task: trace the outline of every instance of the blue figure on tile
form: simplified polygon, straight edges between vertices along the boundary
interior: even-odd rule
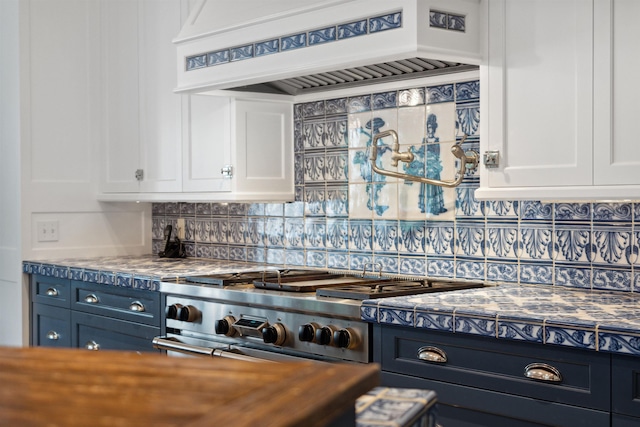
[[[429,114],[426,123],[426,137],[420,147],[416,148],[413,145],[410,150],[414,155],[414,161],[403,166],[405,172],[409,174],[419,176],[425,173],[425,176],[430,179],[440,180],[443,168],[440,156],[440,149],[439,138],[435,136],[438,125],[436,114]],[[446,212],[442,187],[421,183],[420,186],[418,205],[421,213],[426,213],[436,215]],[[406,184],[411,185],[412,181],[405,181]]]
[[[380,132],[380,128],[384,126],[385,122],[380,117],[376,117],[366,123],[365,127],[369,132],[362,128],[360,128],[361,133],[367,135],[368,139],[366,143],[367,148],[366,152],[358,152],[355,156],[353,162],[360,165],[360,172],[363,179],[367,182],[366,191],[369,196],[367,206],[371,211],[375,210],[376,214],[381,215],[390,207],[387,205],[382,205],[378,203],[380,191],[386,182],[386,176],[375,173],[374,174],[369,160],[370,150],[374,135]],[[376,160],[376,166],[382,169],[382,162],[381,158],[384,153],[392,149],[380,139],[378,147],[378,156]]]

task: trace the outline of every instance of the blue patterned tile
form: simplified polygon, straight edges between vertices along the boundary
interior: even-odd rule
[[[448,14],[447,17],[447,29],[459,31],[465,32],[466,28],[465,16],[459,15]]]
[[[229,49],[219,51],[207,53],[207,62],[208,66],[213,66],[229,62],[230,60]]]
[[[300,201],[296,201],[292,202],[288,202],[284,204],[284,214],[286,218],[299,217],[303,217],[304,213],[304,203]]]
[[[230,212],[229,207],[227,204],[219,203],[215,203],[211,205],[211,215],[214,216],[226,216],[230,214],[233,215],[237,215],[241,213],[235,210]]]
[[[405,326],[414,327],[414,313],[412,309],[404,309],[388,308],[381,306],[378,308],[379,320],[380,323],[388,324],[392,324],[401,326]]]
[[[121,273],[117,273],[116,276],[115,285],[121,287],[129,288],[133,287],[133,276],[130,274]]]
[[[335,41],[337,36],[336,35],[336,26],[326,28],[317,30],[309,31],[308,38],[309,46],[314,45]]]
[[[557,203],[555,206],[554,215],[556,221],[591,221],[591,203]]]
[[[350,242],[350,248],[358,250],[371,250],[373,241],[373,228],[371,220],[351,220],[349,224],[350,230],[349,238]]]
[[[358,36],[367,34],[367,20],[366,19],[344,24],[338,25],[337,36],[338,39],[345,39]]]
[[[631,222],[633,218],[633,211],[631,203],[593,203],[593,222]]]
[[[56,277],[64,279],[70,278],[69,277],[69,268],[67,267],[60,266],[56,266],[54,267],[53,276]]]
[[[340,181],[344,182],[348,181],[348,154],[347,150],[327,150],[325,155],[324,170],[323,176],[327,182]]]
[[[324,145],[328,147],[348,147],[347,136],[347,118],[339,118],[336,120],[328,120],[325,125],[325,141]],[[329,107],[328,103],[326,107]]]
[[[453,332],[453,313],[441,312],[415,311],[415,327],[419,328],[449,332]]]
[[[486,253],[488,257],[498,257],[504,259],[517,259],[518,239],[518,226],[517,222],[512,222],[507,220],[503,221],[495,221],[487,222],[486,229]]]
[[[344,250],[348,248],[348,219],[327,219],[326,228],[326,238],[327,248],[331,249]]]
[[[230,50],[230,56],[231,62],[237,61],[241,61],[244,59],[248,59],[253,58],[253,46],[254,45],[250,44],[245,46],[235,47]]]
[[[371,95],[365,95],[363,96],[349,97],[347,103],[347,109],[348,113],[356,113],[368,111],[371,111]]]
[[[326,222],[324,218],[309,218],[305,223],[305,247],[312,249],[324,249],[326,246]]]
[[[188,71],[196,69],[203,68],[207,66],[207,57],[206,53],[201,55],[191,56],[186,58],[186,70]]]
[[[84,273],[84,269],[80,268],[70,267],[69,271],[71,280],[78,280],[82,281],[83,279]]]
[[[295,167],[294,170],[294,180],[296,186],[302,186],[304,183],[304,175],[305,171],[303,166],[304,164],[304,154],[300,153],[296,153],[294,156]]]
[[[631,268],[601,268],[593,267],[592,270],[593,277],[592,284],[592,289],[600,289],[631,292],[632,286],[632,275]]]
[[[391,92],[374,93],[372,96],[372,104],[373,110],[376,110],[392,108],[396,108],[397,104],[397,91],[389,91]]]
[[[306,265],[310,267],[323,268],[327,268],[327,254],[325,251],[321,251],[307,250],[306,257]]]
[[[455,268],[454,267],[455,263],[453,257],[439,256],[427,256],[427,275],[437,277],[454,277]]]
[[[484,201],[480,201],[475,198],[475,190],[479,187],[476,185],[471,185],[463,183],[460,186],[456,187],[456,215],[458,218],[463,217],[475,217],[484,218]]]
[[[210,216],[211,214],[211,203],[196,203],[195,212],[196,216]]]
[[[301,33],[299,34],[283,37],[282,36],[280,40],[281,46],[281,50],[286,51],[301,48],[306,46],[307,40],[307,33]]]
[[[398,240],[399,230],[398,221],[389,221],[383,220],[374,222],[373,237],[374,249],[375,251],[390,252],[398,252]]]
[[[469,279],[484,280],[485,276],[485,263],[484,258],[479,259],[477,258],[472,258],[466,259],[460,256],[456,256],[456,270],[455,277],[458,278]]]
[[[285,218],[285,232],[286,246],[293,248],[304,248],[304,218]]]
[[[552,344],[578,348],[596,350],[596,341],[595,330],[578,328],[575,328],[568,325],[557,325],[547,324],[545,327],[545,344]]]
[[[304,250],[287,250],[285,253],[285,264],[288,266],[305,266],[305,254]]]
[[[228,246],[226,245],[225,245],[214,244],[210,245],[210,257],[215,259],[219,259],[226,260],[230,259],[230,250]]]
[[[326,124],[323,122],[305,122],[303,126],[304,138],[304,149],[323,148],[325,143],[324,139]],[[304,158],[305,164],[305,170],[308,162],[307,158],[315,154],[316,157],[324,155],[324,151],[315,153],[307,151]]]
[[[454,235],[454,222],[434,222],[428,222],[426,228],[426,254],[433,254],[442,255],[449,254],[453,254],[455,246]]]
[[[135,276],[133,280],[133,289],[149,290],[153,290],[153,279],[149,277],[137,276]]]
[[[82,280],[86,282],[100,283],[100,272],[96,270],[86,269],[84,271],[83,269]]]
[[[242,216],[246,215],[248,206],[246,205],[248,204],[240,203],[229,203],[228,206],[228,212],[229,216],[236,216],[234,217]]]
[[[498,317],[498,338],[501,338],[515,340],[531,342],[543,343],[544,334],[543,323],[523,322],[522,321]]]
[[[442,12],[431,10],[429,16],[429,26],[432,27],[447,29],[447,14]]]
[[[324,184],[317,186],[308,185],[304,187],[305,201],[305,214],[308,216],[320,216],[325,214],[325,200],[326,196]]]
[[[262,218],[250,218],[247,220],[246,231],[246,241],[248,245],[259,246],[264,246],[266,242],[268,245],[277,238],[272,235],[278,232],[277,226],[272,223],[265,224],[265,220]],[[270,217],[268,221],[273,219]],[[283,221],[281,217],[279,221]],[[281,245],[281,239],[280,241],[280,247]]]
[[[631,258],[632,252],[630,249],[632,236],[631,231],[631,227],[627,225],[621,225],[594,223],[592,233],[592,247],[595,251],[591,259],[594,264],[610,266],[627,266],[631,265]]]
[[[455,328],[454,332],[486,336],[496,336],[496,322],[495,318],[484,318],[477,316],[471,316],[457,315],[456,313],[454,320]]]
[[[487,260],[486,267],[487,271],[486,276],[487,280],[499,282],[518,282],[518,273],[517,262],[502,262],[490,260]]]
[[[400,12],[390,14],[372,18],[369,19],[369,32],[373,33],[393,29],[402,27],[402,13]]]
[[[519,202],[517,201],[495,200],[497,201],[486,201],[486,213],[487,217],[496,217],[504,219],[511,218],[515,219],[518,216]]]
[[[457,126],[462,133],[470,136],[479,135],[480,113],[479,101],[477,102],[472,102],[459,105],[456,106],[456,110]]]
[[[598,334],[599,351],[606,351],[621,354],[640,355],[640,334],[635,334],[627,332],[611,331],[607,331],[601,329]]]
[[[285,262],[285,255],[284,250],[276,248],[268,247],[266,249],[266,257],[265,261],[270,264],[283,265]],[[251,261],[248,256],[246,260]]]
[[[251,217],[252,216],[264,216],[265,214],[265,204],[263,203],[250,203],[248,206],[247,211],[247,215]]]
[[[403,275],[426,276],[426,257],[422,256],[400,256],[399,258],[398,273]]]
[[[583,264],[590,262],[591,254],[595,249],[591,245],[591,233],[590,228],[580,224],[560,223],[556,223],[554,234],[554,253],[556,261],[561,262],[579,262]]]
[[[520,204],[520,216],[521,220],[544,220],[551,221],[553,218],[553,204],[549,203],[545,203],[538,201],[522,201]]]
[[[455,243],[456,245],[456,253],[462,255],[480,257],[484,257],[485,241],[485,226],[484,222],[474,221],[464,221],[458,220],[455,225],[456,237]]]
[[[551,221],[547,222],[542,222],[522,221],[519,228],[518,250],[520,259],[546,260],[551,260],[553,255],[553,227]]]
[[[46,276],[52,277],[53,276],[54,266],[50,264],[46,264],[42,263],[40,267],[40,271],[39,274]]]
[[[255,43],[255,55],[256,57],[268,55],[279,52],[280,43],[279,39],[274,39],[266,41]]]
[[[348,187],[343,185],[328,185],[326,195],[326,213],[328,217],[344,217],[348,216]]]
[[[429,87],[426,88],[426,103],[430,104],[446,102],[453,102],[455,94],[453,84],[442,85]]]
[[[359,252],[351,251],[350,254],[349,265],[349,269],[353,271],[363,271],[367,267],[373,265],[373,258],[370,252]]]
[[[553,284],[553,275],[554,271],[552,263],[550,261],[545,263],[526,262],[520,261],[520,270],[519,279],[520,283],[551,285]]]
[[[349,253],[345,251],[341,252],[335,251],[337,250],[333,250],[327,253],[327,267],[334,269],[347,270],[350,268],[350,264]]]
[[[112,272],[107,272],[101,271],[99,275],[99,283],[112,286],[115,285],[116,275]]]
[[[368,322],[378,322],[378,311],[377,302],[364,300],[360,308],[361,319]]]
[[[425,104],[425,92],[424,88],[412,88],[398,91],[397,99],[398,107],[408,107],[421,105]]]
[[[377,253],[374,259],[375,263],[381,266],[381,271],[388,274],[394,274],[394,275],[399,273],[399,261],[397,255],[378,255]]]
[[[246,261],[247,257],[247,247],[243,246],[230,245],[229,248],[229,255],[228,255],[230,260],[242,261]]]
[[[464,101],[474,99],[479,99],[480,91],[479,93],[480,85],[479,79],[474,81],[462,82],[455,84],[456,92],[456,101]]]

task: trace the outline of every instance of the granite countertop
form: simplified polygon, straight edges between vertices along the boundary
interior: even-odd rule
[[[502,284],[483,288],[401,297],[364,300],[360,315],[365,321],[434,330],[540,343],[625,354],[640,355],[640,295],[636,293],[591,290],[554,286]],[[186,276],[272,268],[277,266],[257,263],[201,259],[167,259],[148,254],[147,256],[121,256],[79,259],[75,258],[51,260],[23,261],[23,272],[30,274],[36,274],[117,286],[158,291],[160,281],[169,281]]]
[[[363,301],[361,317],[369,322],[398,325],[439,331],[479,335],[502,339],[517,340],[623,354],[640,355],[640,295],[635,293],[576,289],[556,286],[514,285],[503,284],[483,288]]]

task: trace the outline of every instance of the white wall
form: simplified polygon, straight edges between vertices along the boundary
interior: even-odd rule
[[[151,252],[150,204],[110,204],[96,202],[99,174],[98,149],[102,135],[102,101],[99,2],[80,0],[0,0],[0,309],[0,324],[12,326],[0,329],[0,345],[24,345],[28,343],[29,310],[26,278],[21,275],[21,260],[108,255],[143,254]],[[59,223],[59,239],[55,242],[38,242],[36,230],[37,221],[54,220]]]
[[[23,330],[18,327],[23,316],[23,292],[20,263],[20,226],[19,161],[20,121],[19,99],[20,95],[18,26],[19,0],[1,0],[0,5],[0,296],[0,324],[4,325],[0,330],[0,344],[19,345],[23,342]]]

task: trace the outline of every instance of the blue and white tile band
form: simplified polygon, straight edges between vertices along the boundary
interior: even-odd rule
[[[262,40],[242,46],[235,46],[191,56],[185,58],[186,71],[190,71],[229,63],[237,61],[261,57],[267,55],[280,53],[296,49],[311,47],[316,45],[340,41],[360,36],[364,36],[384,31],[402,28],[402,11],[388,14],[375,16],[352,22],[339,24],[294,34],[290,34],[269,40]],[[459,30],[464,28],[464,17],[450,17],[448,22],[450,29]]]
[[[361,308],[361,319],[373,323],[388,324],[447,332],[461,333],[513,340],[640,356],[640,294],[611,291],[588,291],[558,287],[546,287],[503,284],[485,288],[369,300],[365,300]]]

